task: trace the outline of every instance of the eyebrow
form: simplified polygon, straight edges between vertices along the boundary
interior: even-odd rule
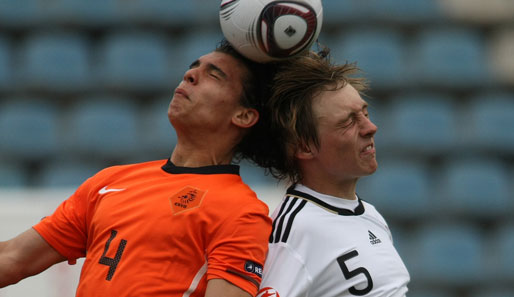
[[[226,79],[227,77],[227,75],[222,69],[215,65],[211,63],[207,63],[207,68],[209,71],[213,71],[215,72],[223,78]],[[199,60],[195,60],[194,62],[190,64],[189,69],[199,66],[201,63]]]
[[[340,123],[344,123],[349,120],[349,119],[353,117],[360,111],[362,111],[367,110],[367,109],[369,106],[367,102],[364,102],[363,106],[362,106],[361,110],[357,111],[350,111],[347,116],[343,118],[338,121]]]

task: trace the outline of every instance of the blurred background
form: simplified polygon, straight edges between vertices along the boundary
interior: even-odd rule
[[[371,118],[379,127],[376,140],[379,171],[359,182],[358,192],[362,198],[374,204],[390,224],[396,245],[411,274],[410,297],[514,297],[514,0],[324,0],[324,22],[319,41],[330,48],[336,62],[356,62],[370,80],[371,90],[368,94]],[[218,19],[219,0],[0,0],[0,240],[5,240],[29,228],[71,194],[85,179],[106,166],[168,158],[175,142],[174,132],[167,119],[166,112],[173,91],[191,62],[211,50],[222,37]],[[0,291],[0,296],[73,296],[80,269],[80,263],[74,266],[61,264],[42,274]],[[268,204],[272,211],[282,196],[283,188],[257,168],[243,162],[241,175]]]

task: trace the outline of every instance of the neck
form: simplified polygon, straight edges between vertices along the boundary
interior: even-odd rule
[[[335,181],[325,178],[317,178],[308,176],[304,176],[300,183],[308,187],[317,192],[332,196],[337,197],[344,199],[352,200],[356,199],[356,185],[357,179],[348,180],[340,181]]]
[[[236,141],[231,141],[229,137],[223,137],[217,136],[217,139],[201,137],[194,139],[183,138],[179,137],[178,141],[171,155],[170,159],[176,166],[189,167],[198,167],[214,165],[223,165],[230,164],[233,158]]]
[[[232,153],[222,154],[217,153],[211,150],[202,150],[196,149],[192,150],[185,148],[181,147],[177,145],[173,151],[170,158],[171,161],[174,165],[184,167],[200,167],[214,165],[223,165],[230,164],[232,160],[233,155]]]

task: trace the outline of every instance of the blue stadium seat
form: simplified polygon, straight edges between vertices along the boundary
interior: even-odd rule
[[[0,167],[0,188],[24,188],[28,186],[28,177],[24,170],[23,166],[21,162],[16,163],[3,160],[0,160],[0,164],[2,164]]]
[[[453,98],[443,94],[429,93],[406,93],[394,96],[386,110],[381,111],[386,117],[384,120],[383,130],[379,128],[376,138],[378,143],[382,143],[386,149],[391,149],[397,151],[403,151],[412,152],[420,154],[439,154],[444,153],[455,146],[455,140],[457,137],[457,125],[456,118],[457,114]]]
[[[505,285],[505,288],[499,288],[496,286],[492,285],[488,288],[483,288],[476,292],[474,292],[469,296],[472,297],[514,297],[514,289],[506,287]]]
[[[334,39],[331,53],[336,61],[340,63],[347,62],[357,62],[357,65],[364,71],[364,75],[369,79],[372,88],[394,88],[404,86],[408,81],[407,70],[405,62],[404,40],[397,32],[388,30],[383,30],[361,29],[342,34]]]
[[[58,119],[59,112],[57,107],[51,103],[39,98],[32,99],[24,98],[10,98],[1,104],[0,109],[0,154],[6,156],[28,160],[37,160],[51,156],[56,153],[58,145],[59,124]]]
[[[102,169],[102,166],[92,164],[91,162],[82,162],[75,160],[61,160],[54,162],[48,162],[37,175],[34,182],[35,186],[46,188],[52,188],[65,187],[76,188],[87,179]]]
[[[351,22],[355,22],[361,20],[366,17],[370,17],[370,11],[369,9],[371,5],[367,5],[369,1],[350,0],[346,1],[334,0],[323,0],[323,26],[338,26]]]
[[[432,86],[438,86],[448,88],[475,88],[486,85],[490,82],[488,70],[486,64],[486,55],[485,42],[478,32],[471,30],[446,28],[444,29],[437,29],[427,30],[419,34],[413,42],[411,62],[412,70],[412,74],[417,84]]]
[[[433,288],[429,290],[425,289],[419,289],[413,288],[415,289],[409,289],[408,293],[409,297],[456,297],[449,290],[447,291],[440,289],[433,289]]]
[[[137,134],[138,125],[137,118],[138,106],[129,98],[119,98],[104,96],[98,96],[99,97],[84,98],[73,105],[72,109],[68,112],[64,147],[68,148],[67,154],[73,154],[78,153],[86,157],[104,160],[103,158],[127,158],[136,152],[138,139]]]
[[[187,2],[192,2],[194,6],[193,6],[195,18],[195,23],[201,26],[216,24],[219,24],[219,10],[221,1],[214,1],[194,0],[190,0]]]
[[[197,25],[197,19],[198,15],[195,9],[193,1],[148,0],[132,0],[127,2],[120,8],[123,18],[126,22],[140,24],[148,24],[181,28],[185,28]],[[216,10],[211,10],[211,14],[216,15]]]
[[[373,4],[377,15],[383,20],[391,22],[401,22],[409,24],[417,23],[432,22],[442,18],[442,14],[438,5],[437,1],[429,0],[375,0]]]
[[[217,44],[223,39],[223,36],[219,30],[191,30],[184,38],[184,39],[180,41],[181,45],[180,55],[177,55],[176,64],[177,69],[180,73],[180,77],[181,79],[185,71],[189,68],[190,64],[200,57],[211,52],[215,49]]]
[[[25,28],[34,27],[47,19],[44,13],[44,5],[42,5],[44,2],[40,0],[25,0],[21,1],[0,1],[0,25],[13,28]]]
[[[369,0],[365,1],[359,0],[323,0],[324,16],[324,23],[330,26],[351,23],[368,23],[371,21],[381,21],[409,23],[417,23],[437,20],[441,15],[435,1],[429,0]]]
[[[100,77],[99,84],[112,89],[133,92],[158,92],[170,89],[171,73],[170,69],[176,65],[171,65],[171,58],[175,53],[165,37],[156,33],[121,33],[108,36],[100,50],[100,63],[99,67]]]
[[[240,174],[243,181],[251,187],[275,185],[276,183],[274,179],[269,175],[265,175],[265,171],[264,169],[245,160],[240,162]]]
[[[451,214],[460,214],[486,218],[492,216],[507,215],[509,210],[514,210],[514,202],[511,198],[510,185],[507,168],[500,160],[481,158],[473,158],[454,159],[443,166],[439,176],[441,180],[439,188],[444,192],[441,194],[440,209]]]
[[[483,278],[484,258],[483,260],[484,248],[483,244],[484,240],[480,230],[473,225],[439,221],[438,223],[429,223],[417,230],[416,234],[412,242],[414,244],[413,248],[419,256],[411,264],[411,278],[420,281],[434,283],[441,285],[469,285],[474,283]]]
[[[121,23],[121,17],[122,18],[120,10],[134,1],[129,1],[120,6],[117,0],[90,0],[86,1],[80,0],[54,0],[50,1],[45,1],[45,6],[51,15],[51,22],[61,26],[67,26],[71,25],[78,26],[82,26],[88,28],[99,28],[113,26]]]
[[[475,147],[489,151],[494,152],[512,154],[514,151],[514,131],[510,128],[514,127],[514,93],[487,93],[478,95],[471,98],[470,107],[470,126],[468,136],[468,142]]]
[[[357,192],[361,198],[368,201],[374,205],[384,216],[392,218],[420,218],[431,212],[430,193],[432,187],[430,183],[430,178],[428,170],[423,162],[387,159],[389,160],[379,163],[379,167],[376,173],[370,176],[362,178],[358,183]]]
[[[410,269],[411,262],[416,260],[416,256],[415,251],[412,250],[411,237],[412,239],[413,232],[410,230],[400,221],[395,220],[385,214],[381,213],[387,222],[392,235],[393,243],[397,251],[402,259],[408,270]],[[377,211],[381,212],[381,208]]]
[[[21,59],[22,63],[20,80],[29,88],[54,92],[61,92],[80,91],[89,86],[90,73],[89,64],[89,46],[87,41],[83,36],[62,33],[54,35],[50,34],[39,34],[28,37],[21,51]]]
[[[11,44],[7,39],[0,35],[0,90],[4,90],[8,89],[12,87],[13,71],[13,66],[11,62],[13,58],[13,55],[11,51]]]
[[[168,107],[171,100],[172,94],[170,94],[169,98],[160,98],[148,106],[144,112],[139,114],[141,125],[140,146],[146,159],[161,159],[169,158],[173,149],[174,149],[177,140],[175,131],[169,121],[167,114]]]
[[[510,220],[511,221],[499,221],[498,227],[494,229],[488,242],[488,247],[490,251],[489,255],[491,255],[489,271],[495,279],[504,282],[513,284],[514,278],[514,221]],[[509,218],[508,220],[513,218]]]

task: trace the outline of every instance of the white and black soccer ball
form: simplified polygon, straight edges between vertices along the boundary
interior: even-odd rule
[[[262,63],[289,58],[309,49],[318,37],[321,30],[323,18],[322,0],[291,0],[287,1],[279,0],[222,0],[220,8],[220,25],[225,38],[243,55],[252,60]]]

